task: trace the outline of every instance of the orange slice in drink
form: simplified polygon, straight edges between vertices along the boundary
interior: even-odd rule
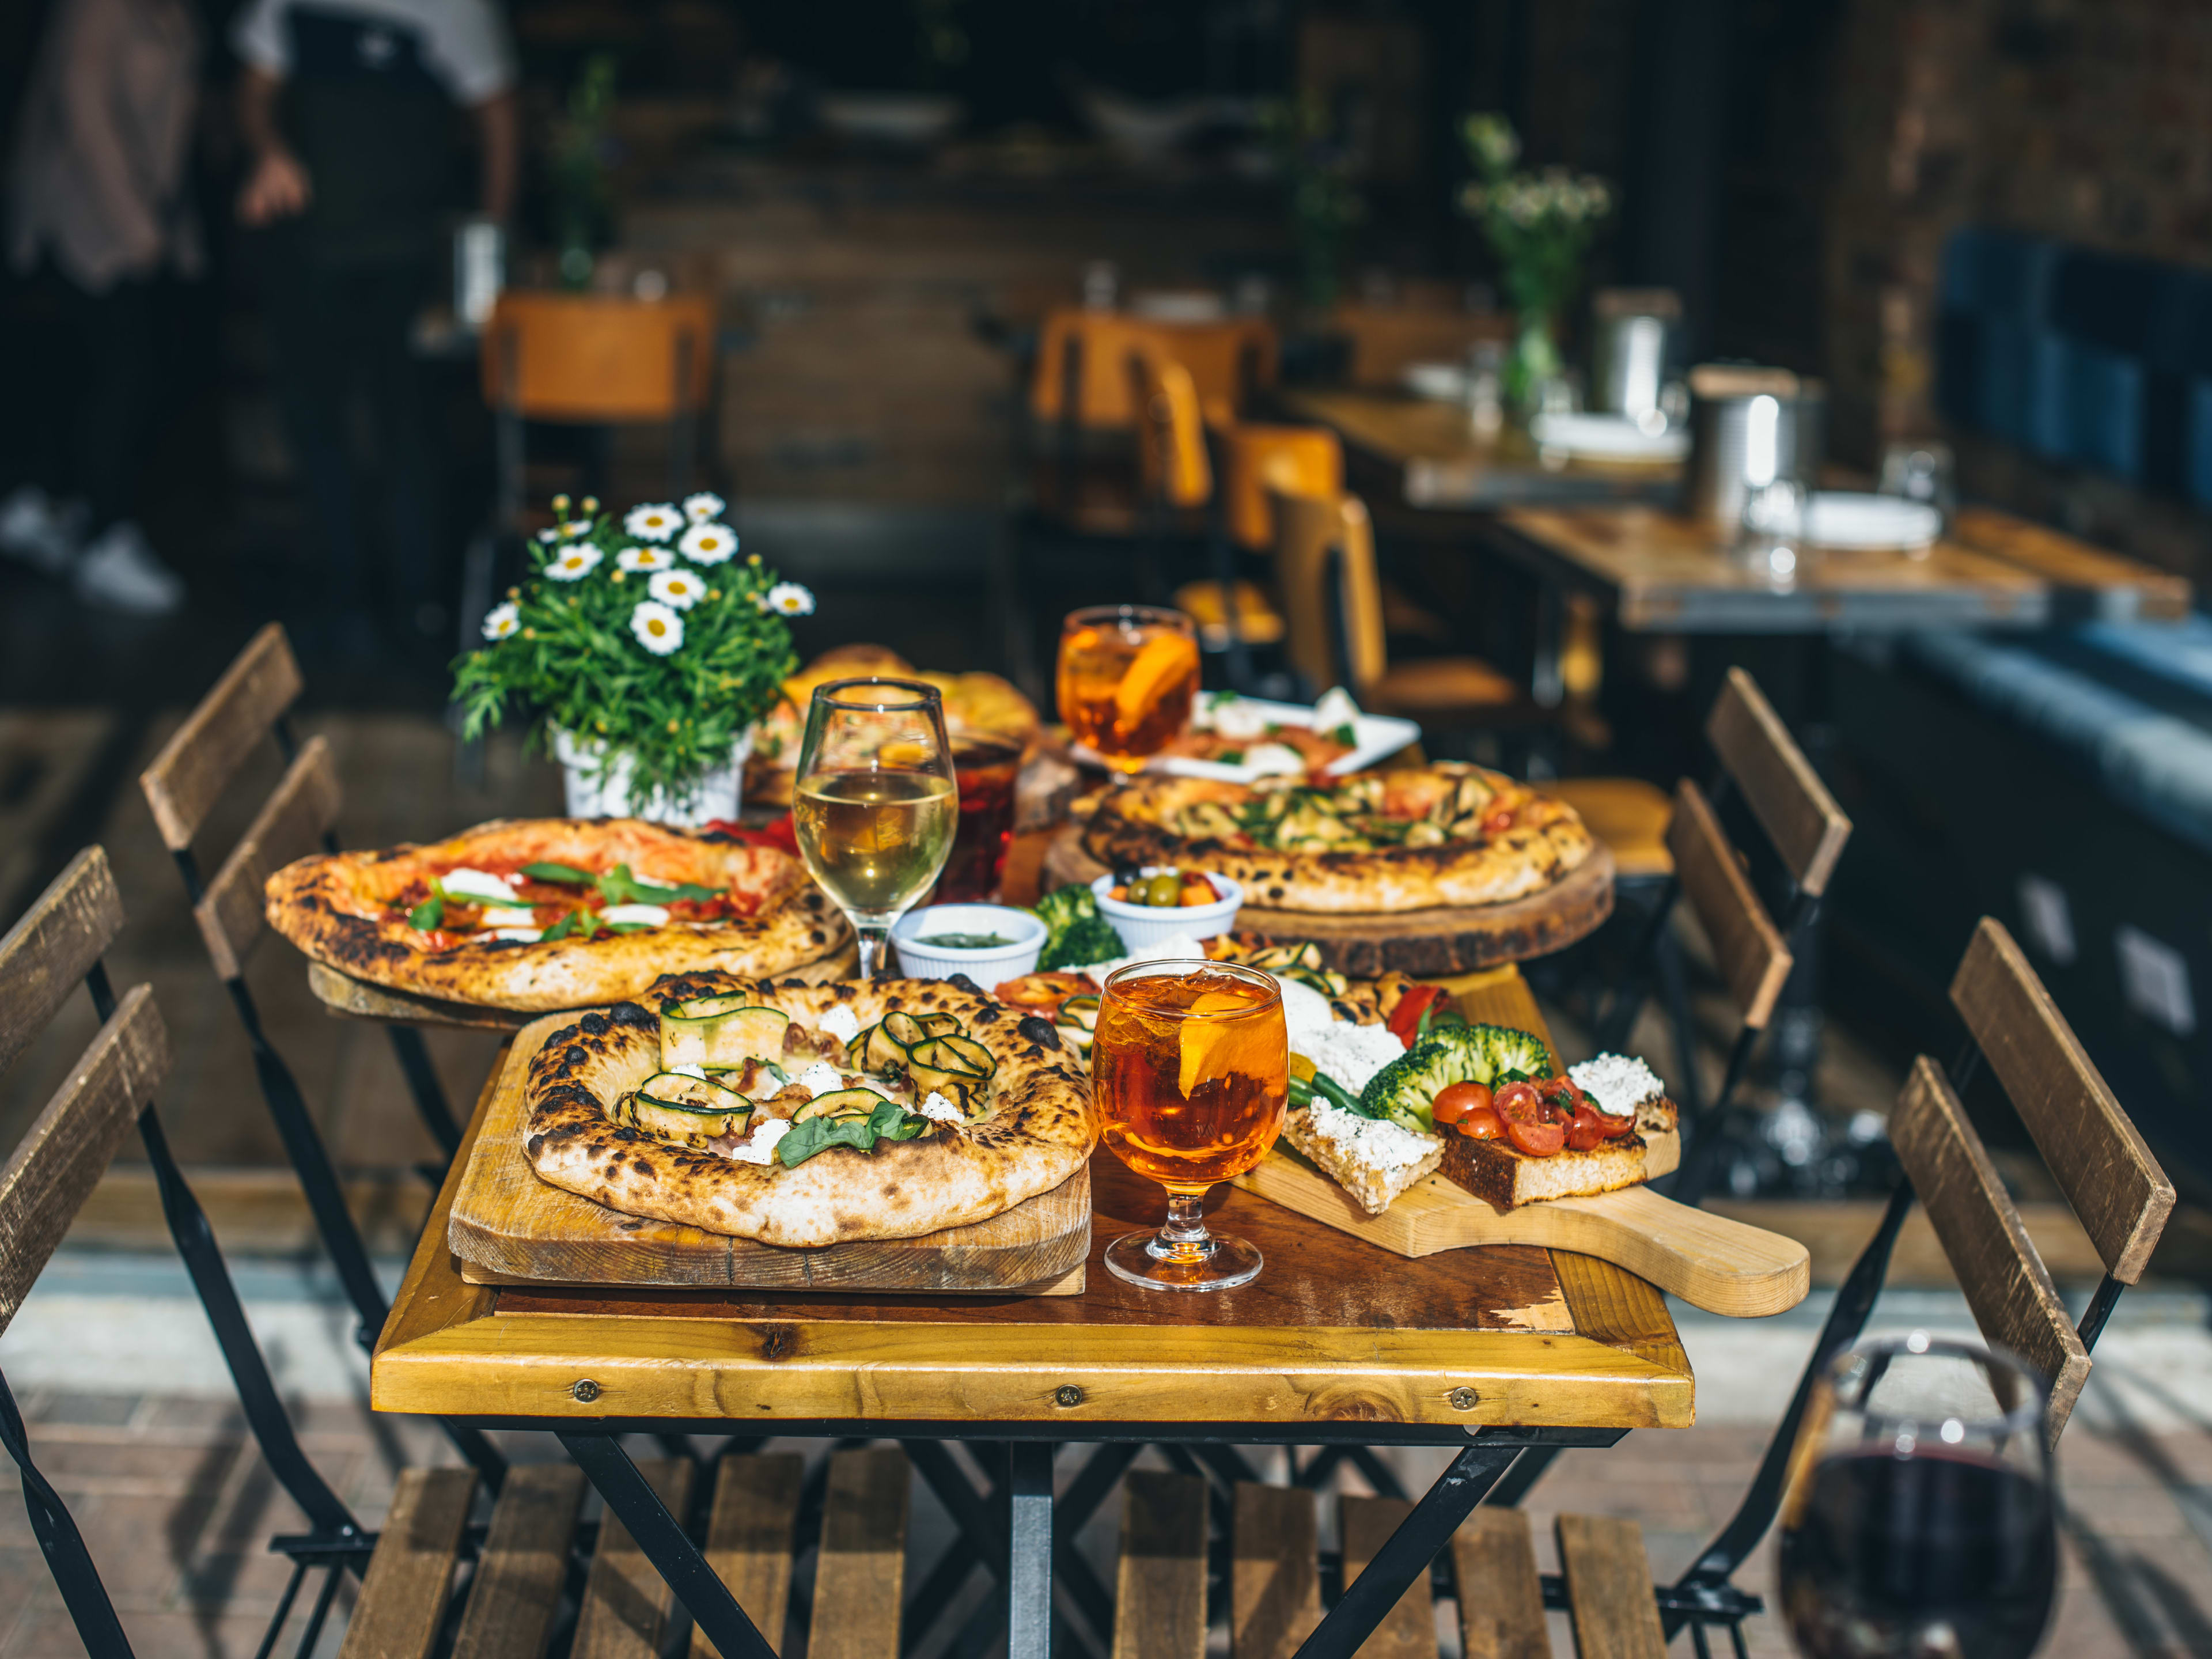
[[[1198,670],[1196,643],[1180,634],[1163,634],[1148,640],[1132,660],[1114,692],[1117,726],[1127,731],[1137,727],[1177,680]]]
[[[1224,1079],[1239,1071],[1256,1079],[1268,1077],[1273,1070],[1269,1045],[1280,1043],[1279,1030],[1272,1020],[1258,1018],[1231,1019],[1203,1018],[1242,1010],[1257,1011],[1256,1000],[1249,993],[1205,992],[1198,997],[1181,1026],[1178,1091],[1186,1101],[1206,1081]]]

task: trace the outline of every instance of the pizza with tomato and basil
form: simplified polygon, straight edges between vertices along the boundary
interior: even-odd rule
[[[1249,785],[1171,776],[1139,778],[1109,795],[1091,820],[1082,843],[1091,856],[1112,869],[1172,865],[1220,873],[1244,886],[1246,904],[1273,911],[1377,913],[1498,904],[1528,896],[1559,882],[1589,858],[1595,842],[1571,806],[1498,773],[1467,763],[1439,763],[1423,767],[1358,774],[1340,779],[1270,778]]]
[[[279,870],[265,884],[269,922],[308,956],[357,979],[416,995],[521,1011],[544,1012],[599,1005],[638,995],[665,973],[715,969],[750,977],[817,976],[839,964],[850,926],[787,851],[728,836],[687,832],[634,820],[506,820],[481,825],[441,843],[307,857]]]
[[[1675,1109],[1661,1081],[1640,1060],[1607,1054],[1560,1073],[1543,1040],[1524,1030],[1464,1022],[1434,986],[1414,986],[1396,995],[1380,1024],[1302,1015],[1285,992],[1293,1081],[1284,1137],[1375,1216],[1421,1178],[1435,1172],[1502,1211],[1535,1200],[1596,1194],[1637,1184],[1672,1167],[1679,1154]]]

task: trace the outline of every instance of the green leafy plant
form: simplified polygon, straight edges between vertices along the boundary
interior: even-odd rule
[[[707,774],[730,764],[739,738],[776,703],[798,660],[786,618],[811,613],[814,596],[750,556],[740,557],[720,497],[702,492],[677,505],[648,503],[615,520],[587,496],[572,518],[567,496],[552,501],[562,521],[531,543],[532,573],[483,619],[485,645],[455,659],[455,694],[467,739],[516,715],[561,730],[589,751],[601,784],[626,759],[633,800],[661,790],[671,801],[694,798]],[[660,890],[632,881],[626,896],[660,901]]]
[[[1272,104],[1263,112],[1263,131],[1273,152],[1299,252],[1304,299],[1315,310],[1326,310],[1337,298],[1346,240],[1352,228],[1365,218],[1366,204],[1358,184],[1359,161],[1352,146],[1344,140],[1328,102],[1319,94],[1310,92]]]
[[[1613,207],[1613,190],[1604,179],[1559,167],[1515,172],[1521,153],[1521,142],[1510,121],[1500,113],[1476,113],[1465,118],[1462,135],[1476,176],[1461,191],[1460,209],[1480,224],[1497,264],[1500,281],[1519,319],[1509,392],[1524,404],[1536,390],[1535,383],[1559,372],[1555,325],[1579,285],[1589,246]]]

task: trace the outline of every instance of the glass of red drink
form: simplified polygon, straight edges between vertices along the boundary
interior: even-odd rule
[[[1017,782],[1022,763],[1022,746],[1018,743],[984,736],[960,735],[953,739],[953,758],[959,794],[958,822],[952,849],[938,889],[939,902],[991,902],[997,899],[1013,830]]]

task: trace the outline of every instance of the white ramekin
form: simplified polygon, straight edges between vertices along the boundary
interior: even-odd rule
[[[1091,884],[1101,914],[1113,925],[1127,951],[1138,951],[1181,933],[1205,939],[1232,931],[1244,892],[1240,884],[1209,872],[1185,870],[1181,866],[1145,866],[1138,873],[1147,877],[1175,868],[1185,875],[1200,874],[1220,892],[1228,895],[1211,904],[1189,907],[1154,907],[1117,901],[1107,896],[1117,882],[1112,872],[1097,878]]]
[[[939,904],[908,912],[891,929],[891,939],[904,977],[939,980],[963,973],[988,994],[996,984],[1034,972],[1048,933],[1041,919],[1022,908],[985,903]],[[929,945],[921,940],[937,933],[997,933],[1016,943],[985,949],[955,949]]]

